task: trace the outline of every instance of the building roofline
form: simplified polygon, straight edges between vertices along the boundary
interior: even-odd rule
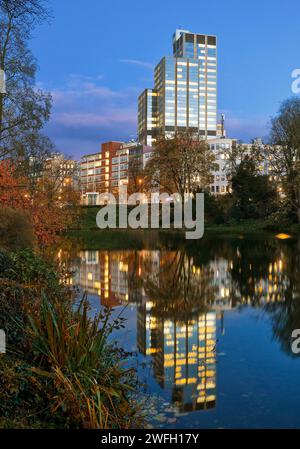
[[[100,151],[99,151],[95,153],[91,153],[81,156],[81,159],[83,159],[87,157],[99,155],[97,154],[102,153],[101,149]]]

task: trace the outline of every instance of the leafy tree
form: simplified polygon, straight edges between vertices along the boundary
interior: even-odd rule
[[[270,168],[277,184],[278,189],[282,189],[288,203],[291,207],[296,218],[300,221],[300,98],[292,98],[287,100],[282,104],[278,114],[272,121],[271,140],[271,145],[267,147],[267,152]]]
[[[215,169],[214,156],[209,147],[204,141],[195,140],[193,134],[188,132],[176,134],[172,139],[161,137],[156,144],[151,158],[147,164],[145,169],[146,179],[146,184],[153,186],[160,186],[160,190],[171,194],[177,192],[183,197],[185,193],[193,193],[200,190],[205,191],[211,182],[212,178],[211,172]]]
[[[209,193],[205,193],[205,219],[207,223],[222,224],[226,223],[231,219],[231,215],[233,204],[234,198],[233,200],[233,195],[229,193],[224,195],[213,195]]]
[[[128,169],[128,194],[132,194],[143,191],[144,176],[144,172],[143,167],[142,160],[140,156],[132,156],[129,158]]]
[[[43,0],[0,0],[0,69],[6,73],[6,94],[0,94],[0,158],[18,156],[24,158],[37,155],[48,150],[49,142],[46,137],[38,137],[45,122],[49,118],[51,103],[50,95],[35,87],[35,76],[37,68],[37,64],[28,46],[28,42],[36,25],[49,16]]]
[[[271,212],[277,196],[276,190],[269,180],[268,175],[261,175],[257,167],[256,161],[247,155],[237,167],[232,177],[232,186],[234,197],[235,206],[234,207],[233,216],[240,219],[259,218],[263,218]]]
[[[265,154],[263,146],[261,146],[254,144],[249,145],[240,143],[232,146],[231,150],[225,150],[226,160],[225,168],[226,168],[228,178],[230,181],[236,173],[238,169],[240,164],[244,161],[251,160],[254,164],[258,172],[261,165],[265,159]]]
[[[35,234],[40,244],[48,244],[55,241],[57,234],[63,231],[77,218],[78,210],[75,206],[79,201],[79,194],[72,189],[72,186],[67,186],[62,191],[56,192],[56,196],[49,196],[49,192],[52,192],[47,183],[44,187],[44,178],[40,179],[37,188],[34,192],[30,192],[30,184],[28,180],[25,176],[20,176],[12,163],[7,161],[2,161],[0,164],[0,208],[6,207],[28,212],[34,227]]]
[[[10,251],[33,247],[34,241],[34,236],[33,227],[29,215],[25,212],[19,209],[19,210],[8,208],[2,207],[0,210],[0,247]]]

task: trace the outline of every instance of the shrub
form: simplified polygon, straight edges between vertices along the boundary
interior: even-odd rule
[[[276,230],[288,227],[294,220],[295,222],[295,216],[294,218],[292,208],[288,202],[284,201],[282,201],[279,205],[278,209],[271,214],[269,216],[267,220],[266,221],[265,229],[270,230]]]
[[[10,277],[24,284],[47,285],[55,288],[60,285],[60,274],[54,265],[47,261],[45,261],[43,257],[38,255],[30,250],[23,250],[11,254],[11,257],[13,265],[13,270]]]
[[[69,306],[65,303],[60,302],[53,305],[43,296],[41,306],[41,312],[37,319],[30,319],[30,338],[33,342],[33,352],[35,356],[35,364],[40,367],[31,369],[39,378],[46,379],[51,382],[56,393],[52,400],[52,412],[58,411],[68,416],[74,426],[97,429],[110,428],[125,428],[132,427],[133,422],[137,423],[136,412],[130,405],[128,394],[132,388],[130,384],[130,371],[124,371],[119,364],[120,352],[108,345],[107,340],[113,329],[122,326],[122,319],[117,319],[110,325],[111,311],[107,310],[98,314],[93,320],[88,317],[88,303],[85,297],[77,309],[72,315]]]
[[[41,256],[29,249],[27,249],[9,253],[0,250],[0,277],[9,279],[25,285],[48,288],[53,291],[62,290],[61,278],[63,274],[58,272],[56,267],[51,263],[47,261]]]
[[[111,310],[104,310],[93,319],[89,317],[87,298],[83,299],[75,309],[76,298],[75,292],[60,282],[60,275],[53,266],[31,251],[27,250],[11,254],[0,252],[0,328],[6,329],[8,338],[7,354],[0,359],[0,369],[3,368],[3,374],[0,380],[0,414],[3,418],[0,422],[1,427],[23,427],[108,428],[126,428],[140,426],[140,421],[137,417],[137,408],[132,406],[129,396],[135,381],[135,374],[130,370],[125,370],[121,365],[124,355],[119,349],[110,345],[107,339],[112,331],[124,325],[120,318],[111,322]]]
[[[5,274],[7,272],[11,270],[13,266],[13,264],[12,260],[10,256],[7,252],[0,249],[0,278],[6,277]]]
[[[231,213],[233,205],[233,198],[231,194],[221,195],[223,196],[217,196],[210,194],[205,194],[205,219],[207,223],[212,224],[223,224],[228,222],[231,218]]]
[[[8,207],[0,208],[0,247],[9,250],[15,250],[27,248],[32,248],[35,240],[33,227],[28,214],[20,209],[13,209]]]

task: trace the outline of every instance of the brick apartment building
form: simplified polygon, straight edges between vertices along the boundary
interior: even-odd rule
[[[97,153],[83,156],[80,165],[80,180],[83,205],[98,205],[100,193],[109,193],[118,194],[120,187],[128,185],[130,173],[130,164],[134,161],[136,166],[139,166],[141,170],[145,167],[147,161],[151,155],[153,148],[133,142],[127,143],[112,141],[102,144],[101,151]]]

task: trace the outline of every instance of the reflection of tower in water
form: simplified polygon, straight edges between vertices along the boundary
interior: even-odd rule
[[[185,322],[168,319],[158,318],[151,316],[151,302],[145,304],[138,307],[138,349],[145,355],[151,355],[153,359],[153,365],[154,375],[161,387],[172,392],[172,400],[177,403],[181,411],[187,411],[214,408],[216,401],[216,312],[201,314],[195,319]]]
[[[215,407],[216,397],[216,369],[215,365],[216,325],[216,313],[194,314],[192,320],[156,317],[153,312],[154,305],[146,295],[144,289],[138,280],[146,271],[148,281],[159,284],[165,281],[160,275],[162,266],[167,266],[174,258],[175,253],[167,252],[163,255],[158,251],[147,251],[124,251],[120,252],[96,251],[80,251],[80,268],[77,273],[75,282],[90,294],[98,296],[101,300],[101,304],[113,307],[126,303],[138,303],[138,314],[137,337],[138,348],[143,354],[152,355],[155,377],[162,388],[172,391],[172,400],[177,402],[181,410],[195,410]],[[194,272],[193,277],[195,282],[198,275]]]
[[[284,299],[283,291],[289,284],[283,269],[284,261],[282,256],[270,264],[266,271],[260,271],[252,264],[247,265],[243,264],[238,252],[236,259],[214,258],[205,265],[196,265],[191,258],[181,257],[182,253],[173,251],[144,251],[81,251],[75,277],[74,283],[90,294],[98,296],[102,305],[113,307],[126,303],[137,304],[137,344],[141,353],[152,357],[154,375],[161,388],[171,392],[171,399],[177,403],[181,411],[208,409],[216,406],[216,324],[218,317],[222,319],[225,310],[229,310],[237,305],[257,303],[264,305],[270,302],[278,302]],[[182,313],[181,307],[184,302],[181,297],[181,291],[189,300],[190,309],[187,315]],[[203,313],[203,305],[214,310]],[[244,285],[244,290],[239,289],[239,281]],[[189,284],[182,282],[189,278]]]

